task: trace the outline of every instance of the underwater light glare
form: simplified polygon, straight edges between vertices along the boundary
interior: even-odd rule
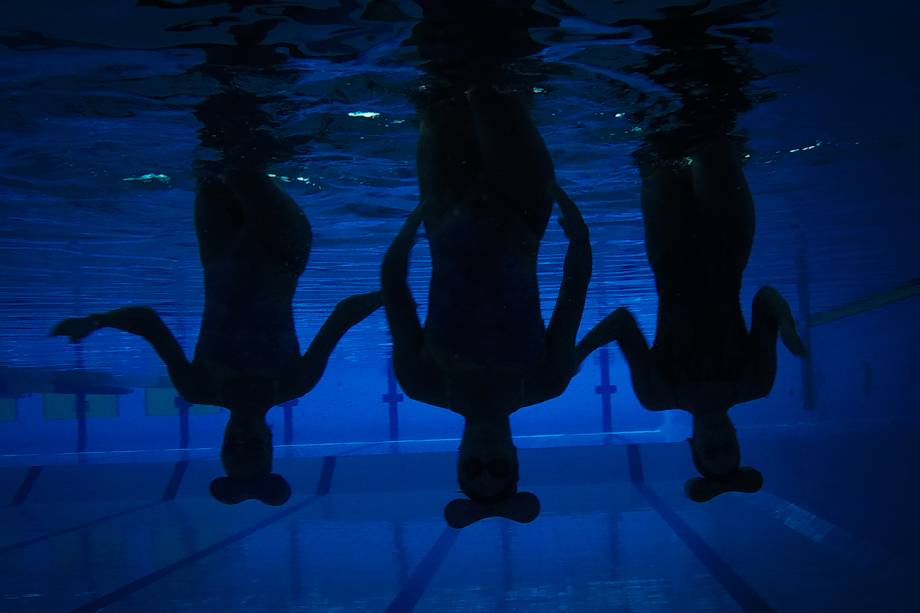
[[[369,111],[354,111],[347,113],[349,117],[374,118],[379,117],[381,113]]]
[[[821,140],[816,140],[815,144],[791,149],[790,148],[789,153],[794,153],[803,151],[807,151],[815,149],[823,144]]]
[[[128,177],[121,179],[126,182],[147,182],[145,183],[160,182],[166,184],[170,183],[171,181],[170,177],[164,174],[148,173],[137,177]]]

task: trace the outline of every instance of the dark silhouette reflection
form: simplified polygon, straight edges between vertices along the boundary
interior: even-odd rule
[[[394,344],[393,361],[396,375],[407,396],[457,412],[465,418],[457,472],[460,489],[470,500],[453,500],[444,511],[449,524],[459,527],[496,514],[525,523],[539,514],[539,502],[535,495],[517,490],[519,466],[508,417],[517,410],[558,396],[565,390],[580,360],[575,341],[591,273],[591,250],[586,226],[575,204],[556,186],[552,161],[525,107],[526,94],[501,92],[489,81],[501,72],[501,63],[534,48],[522,43],[534,13],[526,8],[500,9],[489,3],[476,3],[450,15],[442,3],[434,10],[424,3],[425,19],[413,32],[432,78],[417,102],[422,127],[418,146],[418,168],[421,204],[411,213],[386,254],[382,268],[382,293]],[[548,327],[541,316],[536,269],[538,248],[549,220],[554,199],[560,204],[562,225],[569,240],[559,298]],[[410,253],[419,227],[423,224],[431,249],[432,267],[427,318],[422,326],[406,279]],[[443,46],[428,45],[426,32],[468,33],[467,42]],[[505,27],[477,31],[471,24],[474,16]],[[465,49],[465,62],[457,62],[456,48]],[[493,12],[502,16],[495,22],[487,19]]]
[[[774,288],[763,286],[754,297],[750,330],[746,329],[739,300],[743,274],[751,249],[755,226],[754,203],[742,170],[741,139],[731,136],[737,114],[752,105],[744,90],[756,73],[746,64],[744,49],[737,45],[737,37],[760,41],[769,34],[761,28],[731,27],[735,21],[752,18],[764,2],[750,2],[705,13],[696,13],[707,4],[669,9],[664,20],[638,22],[653,34],[647,42],[661,49],[641,70],[679,95],[681,108],[656,119],[637,156],[642,182],[642,207],[647,255],[654,274],[659,301],[656,334],[651,349],[628,309],[618,308],[585,338],[586,350],[598,347],[612,339],[617,340],[629,364],[634,389],[642,405],[649,410],[684,409],[693,415],[693,434],[689,440],[693,461],[702,478],[686,482],[687,496],[701,502],[727,491],[756,492],[762,485],[760,472],[740,465],[740,446],[728,411],[733,405],[768,396],[775,378],[777,335],[795,356],[806,352],[787,302]],[[733,37],[709,33],[709,27],[730,27]]]
[[[305,353],[301,354],[294,324],[292,302],[299,278],[305,268],[312,243],[311,225],[298,204],[265,175],[268,164],[290,157],[294,143],[274,136],[270,119],[261,108],[266,99],[238,88],[235,79],[237,72],[257,73],[263,77],[284,77],[275,69],[267,69],[280,59],[259,43],[276,21],[231,27],[238,44],[231,49],[216,44],[205,48],[209,62],[197,70],[217,80],[221,89],[196,107],[196,117],[202,122],[201,145],[219,151],[221,159],[198,162],[195,225],[205,285],[205,307],[193,360],[189,362],[172,333],[150,306],[132,306],[62,321],[51,332],[77,342],[101,328],[116,328],[142,337],[149,342],[166,365],[174,387],[187,402],[223,406],[230,411],[220,455],[227,476],[213,480],[210,493],[221,502],[231,504],[254,498],[271,505],[284,504],[292,490],[282,476],[272,473],[272,434],[264,419],[270,408],[308,393],[321,378],[332,350],[347,331],[381,305],[379,291],[347,297],[336,305]]]

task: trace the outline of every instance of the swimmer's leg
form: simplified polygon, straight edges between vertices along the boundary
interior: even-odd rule
[[[475,87],[468,95],[481,155],[483,173],[488,185],[488,189],[498,193],[504,203],[517,209],[538,239],[543,236],[551,213],[555,180],[553,164],[544,142],[522,102],[515,96],[498,93],[490,87]]]
[[[554,193],[563,215],[560,222],[569,241],[563,268],[563,279],[553,315],[547,329],[547,347],[550,352],[571,355],[574,360],[575,340],[582,316],[592,271],[592,252],[588,229],[576,205],[561,188],[555,187]],[[570,374],[574,374],[574,368]]]
[[[799,357],[806,355],[806,347],[797,333],[795,323],[790,307],[784,298],[772,287],[764,286],[757,293],[753,301],[751,330],[748,335],[747,356],[747,364],[739,392],[743,402],[767,396],[772,388],[776,373],[776,344],[778,335],[789,351]]]
[[[579,364],[596,349],[613,341],[618,343],[630,368],[632,384],[637,397],[645,409],[652,410],[660,410],[676,408],[676,401],[673,390],[662,378],[654,361],[646,340],[632,314],[625,307],[620,307],[589,331],[576,347],[576,358]]]
[[[256,241],[259,252],[268,254],[281,269],[298,276],[304,271],[312,245],[312,229],[306,215],[293,199],[281,189],[260,168],[227,170],[226,183],[235,193],[243,212],[248,236]]]
[[[575,340],[582,317],[592,270],[592,253],[588,229],[576,205],[561,188],[555,187],[555,195],[563,214],[560,222],[569,240],[569,244],[564,261],[563,278],[553,314],[546,333],[546,356],[542,365],[525,382],[525,404],[535,404],[561,395],[577,370],[578,362],[575,351]]]
[[[382,305],[382,297],[379,291],[354,295],[339,302],[324,323],[301,360],[294,381],[283,382],[281,393],[288,399],[298,398],[312,390],[322,377],[329,358],[337,344],[349,329],[362,321]]]
[[[78,342],[101,328],[115,328],[142,337],[150,344],[167,367],[170,378],[179,394],[189,402],[207,403],[208,399],[204,397],[203,386],[196,376],[195,369],[188,361],[181,347],[170,330],[152,308],[144,307],[127,307],[85,317],[65,319],[52,329],[51,334],[57,336],[68,336],[71,342]]]
[[[424,331],[418,318],[416,305],[407,282],[409,257],[418,230],[425,214],[423,205],[419,205],[409,216],[385,255],[381,270],[381,292],[387,320],[393,339],[393,363],[396,376],[407,395],[417,400],[446,408],[448,404],[446,380],[442,372],[430,359],[426,359],[424,348]]]

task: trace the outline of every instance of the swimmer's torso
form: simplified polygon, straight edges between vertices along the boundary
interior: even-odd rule
[[[739,391],[737,387],[744,375],[747,366],[746,331],[741,313],[736,300],[734,309],[728,304],[710,304],[711,311],[705,314],[697,308],[682,308],[672,305],[659,306],[658,328],[651,352],[653,362],[662,379],[673,391],[678,403],[676,408],[693,409],[700,405],[733,405]]]
[[[540,309],[539,294],[536,272],[536,240],[526,226],[513,216],[492,215],[488,209],[458,209],[446,214],[429,237],[432,255],[432,276],[430,285],[428,314],[425,325],[426,348],[444,368],[459,364],[484,366],[523,372],[544,356],[545,327]]]
[[[220,371],[219,378],[246,375],[275,377],[291,368],[301,357],[293,320],[292,298],[297,281],[296,275],[275,270],[260,270],[255,262],[244,264],[235,262],[226,266],[209,266],[205,272],[206,302],[195,357],[195,363]]]
[[[671,232],[667,242],[660,241],[649,253],[655,276],[659,300],[656,336],[651,351],[656,366],[666,383],[670,384],[684,404],[727,402],[736,395],[735,387],[745,370],[747,333],[739,301],[743,269],[747,259],[749,247],[720,231],[717,225],[690,218],[683,218],[679,232]]]

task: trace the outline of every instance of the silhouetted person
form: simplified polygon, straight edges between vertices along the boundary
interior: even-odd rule
[[[301,208],[266,175],[267,168],[294,155],[296,145],[310,140],[306,135],[280,137],[276,119],[264,110],[265,105],[285,99],[280,94],[258,95],[239,87],[240,77],[255,76],[284,86],[297,78],[297,72],[283,67],[290,54],[302,58],[295,46],[281,41],[266,43],[266,38],[284,19],[270,18],[247,23],[233,23],[227,28],[234,44],[201,44],[207,61],[188,70],[193,76],[215,81],[219,89],[195,105],[195,117],[203,124],[198,134],[201,146],[220,154],[217,162],[205,156],[196,163],[198,182],[195,204],[195,224],[205,284],[205,306],[194,356],[190,363],[171,332],[151,307],[135,306],[63,321],[51,332],[77,341],[103,327],[115,328],[146,338],[164,362],[177,392],[189,403],[217,405],[230,410],[220,455],[227,476],[213,480],[210,493],[221,502],[234,503],[253,497],[269,504],[284,504],[291,489],[281,476],[272,473],[272,434],[264,419],[272,407],[303,396],[319,382],[333,349],[345,333],[381,305],[379,292],[356,295],[340,301],[302,355],[295,331],[292,303],[298,280],[306,266],[312,243],[311,227]],[[206,27],[223,28],[224,20],[214,20]],[[146,2],[167,9],[177,8],[170,3]]]
[[[556,397],[564,391],[576,369],[575,337],[582,315],[591,269],[591,252],[587,229],[575,205],[555,185],[553,166],[545,146],[520,99],[480,85],[464,96],[447,94],[423,107],[417,158],[421,204],[411,213],[383,259],[381,288],[388,322],[394,339],[394,371],[407,396],[454,411],[465,418],[458,468],[459,488],[474,502],[453,501],[446,510],[448,522],[457,527],[494,514],[529,522],[540,512],[536,496],[517,492],[518,462],[508,417],[518,409]],[[562,208],[562,225],[569,240],[561,289],[552,319],[547,327],[541,316],[536,267],[539,244],[548,223],[554,198]],[[419,226],[424,223],[431,251],[432,267],[427,318],[422,326],[407,281],[409,257]]]
[[[284,504],[291,490],[282,477],[272,474],[272,434],[264,419],[272,407],[304,395],[319,382],[331,353],[346,331],[380,306],[379,292],[351,296],[341,301],[327,319],[305,353],[301,354],[295,331],[292,304],[297,282],[307,262],[312,240],[310,224],[299,206],[258,169],[229,169],[223,174],[200,179],[195,205],[195,221],[205,285],[205,307],[193,361],[188,361],[175,337],[151,307],[133,306],[61,321],[51,334],[68,336],[73,343],[102,328],[115,328],[147,339],[167,367],[171,381],[182,398],[191,403],[217,405],[230,410],[220,456],[229,478],[216,479],[211,489],[216,498],[231,504],[252,496],[270,504]]]
[[[753,202],[742,172],[738,153],[726,137],[700,145],[688,158],[689,163],[642,170],[642,203],[647,254],[655,276],[659,301],[655,341],[650,349],[633,316],[624,307],[615,310],[584,339],[581,349],[587,353],[611,340],[617,340],[630,367],[634,390],[643,406],[649,410],[684,409],[693,415],[692,457],[699,472],[713,483],[691,482],[687,493],[695,498],[707,498],[719,489],[708,485],[756,491],[763,479],[751,468],[740,473],[740,449],[728,411],[732,406],[769,395],[776,373],[776,344],[778,333],[789,350],[799,356],[806,351],[796,332],[794,320],[788,304],[776,290],[765,285],[754,297],[750,330],[746,329],[739,300],[742,276],[750,252],[754,230]]]
[[[757,491],[763,482],[759,471],[740,467],[740,447],[728,411],[735,405],[769,395],[776,373],[776,344],[778,335],[793,355],[805,354],[789,305],[773,287],[761,287],[753,301],[750,331],[746,328],[739,300],[742,277],[751,249],[755,228],[754,203],[742,170],[740,144],[729,135],[738,112],[751,106],[741,90],[751,76],[733,61],[741,54],[724,40],[705,33],[709,24],[727,25],[740,11],[755,8],[756,4],[694,15],[707,4],[680,8],[670,19],[642,22],[653,34],[651,41],[665,50],[649,60],[649,74],[681,95],[682,107],[671,116],[677,126],[649,134],[637,157],[642,181],[641,199],[647,256],[654,274],[659,302],[655,337],[651,349],[628,309],[618,308],[582,340],[580,359],[609,340],[617,340],[629,365],[634,389],[641,404],[648,410],[684,409],[693,415],[693,433],[689,441],[694,464],[704,479],[688,480],[686,491],[693,500],[704,501],[725,491]]]

